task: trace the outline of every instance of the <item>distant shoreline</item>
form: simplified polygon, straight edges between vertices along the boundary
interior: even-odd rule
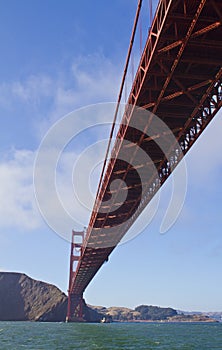
[[[183,321],[177,320],[158,320],[155,321],[151,320],[137,320],[119,321],[113,321],[113,323],[222,323],[214,319],[210,319],[208,320],[197,321],[193,320],[181,320]]]

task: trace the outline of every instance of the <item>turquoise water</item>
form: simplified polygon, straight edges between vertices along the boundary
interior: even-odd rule
[[[46,323],[18,322],[0,322],[0,350],[15,350],[19,349],[38,350],[43,349],[58,350],[62,349],[67,350],[75,349],[82,350],[90,350],[99,349],[103,350],[110,349],[125,349],[129,350],[133,349],[160,350],[202,350],[206,349],[211,350],[217,349],[222,350],[222,323],[218,324],[178,323],[124,323],[102,324],[84,324]]]

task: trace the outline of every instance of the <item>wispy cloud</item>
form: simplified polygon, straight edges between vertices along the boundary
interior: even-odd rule
[[[40,218],[36,208],[36,206],[32,188],[32,170],[34,158],[34,153],[26,150],[22,151],[13,150],[4,160],[0,162],[0,181],[1,185],[0,190],[0,210],[1,214],[0,219],[0,228],[9,228],[16,227],[29,230],[30,229],[34,229],[38,227],[40,223]]]
[[[35,130],[40,138],[55,121],[76,109],[91,104],[103,102],[114,102],[117,98],[122,72],[122,68],[119,63],[112,62],[100,52],[93,54],[84,56],[80,55],[74,58],[70,64],[55,72],[55,75],[43,72],[35,75],[28,76],[22,80],[8,83],[4,82],[0,84],[0,107],[12,113],[18,113],[22,109],[23,118],[27,117],[32,119]]]
[[[34,102],[40,102],[41,98],[44,97],[49,97],[52,95],[54,88],[52,79],[49,77],[44,75],[34,76],[35,75],[28,77],[23,83],[19,81],[12,83],[12,94],[17,97],[21,99],[21,101],[33,103]]]
[[[53,98],[53,106],[49,118],[50,122],[57,120],[66,114],[71,112],[77,108],[83,107],[92,104],[104,102],[112,102],[116,101],[120,84],[120,80],[122,73],[121,68],[118,64],[116,65],[100,53],[90,55],[77,57],[73,62],[68,73],[70,75],[65,82],[66,76],[60,77],[56,85],[56,89]]]
[[[26,108],[30,108],[30,104],[34,108],[37,104],[41,105],[42,99],[48,98],[52,96],[55,92],[55,87],[53,81],[49,76],[43,74],[37,75],[39,76],[32,75],[21,81],[16,81],[8,83],[4,83],[0,84],[0,91],[1,95],[0,102],[0,106],[6,108],[10,110],[14,108],[18,104],[23,105],[24,109]]]
[[[94,103],[106,101],[114,101],[118,91],[121,74],[121,68],[113,63],[101,53],[97,53],[86,56],[80,56],[74,59],[69,68],[52,76],[48,74],[31,75],[22,81],[16,81],[9,83],[2,83],[0,86],[0,107],[6,109],[10,112],[14,113],[20,109],[23,111],[23,116],[33,120],[34,129],[38,139],[40,140],[51,125],[65,114],[70,112],[79,107]],[[33,172],[33,165],[37,150],[32,151],[28,149],[20,150],[16,150],[16,143],[14,149],[10,150],[5,154],[0,163],[0,181],[2,185],[0,191],[0,209],[1,213],[0,222],[0,228],[18,227],[27,230],[35,229],[43,224],[36,206],[32,182]],[[60,186],[60,192],[63,193],[63,201],[66,203],[74,202],[70,195],[70,189],[65,185],[68,175],[70,180],[71,174],[66,172],[73,166],[73,154],[64,153],[66,161],[63,165],[64,168],[60,175],[63,182],[58,179]],[[47,200],[47,187],[45,190]]]
[[[0,233],[7,229],[18,229],[24,231],[31,231],[46,225],[43,221],[36,203],[33,185],[33,166],[36,153],[28,150],[12,150],[5,159],[0,162],[0,210],[1,214],[0,219]],[[69,234],[72,227],[69,220],[65,223],[64,219],[64,211],[68,212],[73,218],[72,222],[79,223],[80,228],[87,224],[94,198],[92,194],[90,196],[90,187],[95,191],[98,178],[94,176],[90,178],[91,175],[89,169],[93,168],[98,161],[98,157],[103,158],[104,146],[100,151],[101,155],[97,152],[85,154],[81,164],[81,173],[87,173],[83,179],[79,178],[78,169],[75,168],[74,174],[75,179],[78,183],[73,187],[73,168],[79,154],[73,152],[64,152],[57,169],[55,169],[55,177],[51,178],[49,174],[48,178],[52,181],[56,180],[57,195],[58,195],[64,210],[62,212],[55,204],[55,197],[52,198],[50,190],[46,181],[39,182],[41,187],[39,190],[44,194],[44,208],[39,209],[46,209],[48,216],[54,221],[62,223],[62,231]],[[45,174],[48,168],[43,165],[39,172]],[[75,187],[81,185],[81,192]]]

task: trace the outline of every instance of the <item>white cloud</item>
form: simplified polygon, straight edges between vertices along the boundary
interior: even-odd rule
[[[43,75],[36,76],[32,75],[32,76],[28,77],[23,83],[19,81],[12,83],[11,90],[12,94],[20,99],[25,102],[29,102],[31,103],[36,102],[40,102],[41,97],[49,97],[52,93],[54,88],[52,79],[50,77]]]
[[[0,94],[1,96],[0,101],[0,105],[7,109],[11,110],[17,106],[18,106],[18,103],[25,108],[30,108],[30,104],[33,107],[37,105],[41,105],[41,100],[53,96],[55,93],[55,86],[53,81],[50,77],[46,75],[41,74],[39,75],[34,75],[28,76],[25,80],[21,81],[15,81],[11,83],[2,83],[0,86]]]
[[[64,68],[64,72],[60,72],[55,76],[51,76],[47,74],[32,75],[21,81],[0,84],[0,106],[7,110],[14,115],[15,111],[18,115],[15,117],[19,120],[19,111],[23,112],[23,120],[32,118],[35,132],[40,140],[54,122],[66,114],[81,106],[104,101],[111,101],[115,100],[118,93],[120,78],[122,74],[120,67],[114,64],[100,53],[92,55],[77,57],[69,68]],[[27,149],[17,151],[15,143],[15,148],[6,154],[0,163],[0,179],[1,183],[0,194],[0,209],[1,213],[0,222],[0,228],[7,228],[16,227],[28,230],[35,229],[43,224],[37,208],[34,195],[32,179],[33,175],[33,167],[36,151],[31,151]],[[65,203],[70,203],[70,187],[66,183],[67,171],[63,170],[63,183],[62,187],[63,199]],[[68,170],[73,164],[73,156],[67,154],[68,163],[72,160],[72,164],[64,165]],[[46,197],[49,202],[51,200],[47,196],[47,188],[45,188]],[[55,214],[59,217],[59,213]]]
[[[22,108],[23,117],[32,118],[35,131],[41,139],[51,125],[57,120],[76,109],[91,104],[105,102],[113,102],[117,99],[123,68],[118,64],[113,63],[101,53],[97,53],[91,55],[74,57],[73,61],[68,67],[64,66],[63,70],[57,71],[53,76],[48,73],[43,73],[27,76],[25,79],[8,83],[4,82],[0,85],[0,107],[17,114]]]
[[[10,155],[10,159],[5,158],[0,164],[0,181],[1,185],[0,190],[0,210],[1,214],[0,219],[0,228],[9,228],[16,227],[24,229],[34,229],[38,227],[41,221],[37,210],[32,188],[32,169],[34,157],[34,153],[30,151],[24,150],[19,151],[13,150]]]
[[[98,54],[90,55],[83,57],[81,56],[76,59],[72,66],[72,71],[74,79],[77,85],[78,93],[84,96],[89,103],[101,101],[102,102],[106,101],[110,102],[114,102],[117,98],[120,81],[121,76],[120,67],[115,65],[101,54],[97,53]]]
[[[85,182],[81,189],[81,198],[77,197],[76,188],[73,188],[73,167],[75,162],[79,155],[75,152],[65,151],[63,153],[56,170],[55,168],[52,175],[50,171],[52,169],[48,167],[42,162],[38,174],[44,174],[39,179],[40,188],[38,188],[44,196],[44,208],[40,206],[40,210],[46,210],[49,218],[61,224],[61,228],[60,235],[63,231],[65,236],[68,238],[72,228],[72,223],[79,223],[79,229],[87,225],[94,199],[92,194],[89,199],[90,185],[96,190],[97,186],[98,176],[90,179],[90,170],[96,163],[104,157],[104,147],[100,148],[97,152],[84,154],[84,158],[81,163],[81,173],[87,174],[84,178]],[[45,225],[38,208],[36,202],[33,184],[33,168],[36,155],[36,151],[22,150],[17,150],[13,149],[4,158],[0,163],[0,181],[1,185],[0,190],[0,234],[6,229],[17,229],[25,231],[32,231]],[[55,193],[51,194],[50,183],[56,180],[56,186],[63,210],[56,204]],[[73,218],[72,220],[64,220],[64,211],[69,213]],[[48,152],[45,156],[46,162],[50,163],[50,158],[52,158],[52,153]],[[75,179],[78,178],[78,166],[75,170]],[[81,204],[80,199],[86,204],[87,208]],[[49,222],[49,227],[54,227]]]
[[[66,114],[69,113],[78,108],[87,106],[91,104],[106,102],[113,102],[117,100],[120,83],[120,79],[122,75],[122,68],[112,62],[101,54],[97,53],[92,55],[82,56],[77,57],[71,65],[69,73],[70,77],[66,79],[70,82],[66,82],[64,77],[59,79],[56,83],[56,88],[54,92],[52,109],[48,119],[50,124],[57,120]]]
[[[74,60],[67,74],[60,74],[59,78],[52,81],[51,88],[51,107],[46,118],[36,125],[41,137],[42,137],[51,125],[57,120],[69,113],[75,110],[92,104],[104,102],[113,102],[117,100],[122,72],[122,67],[113,63],[103,55],[100,53],[90,55],[80,56]]]

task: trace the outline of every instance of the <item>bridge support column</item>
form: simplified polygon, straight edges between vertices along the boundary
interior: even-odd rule
[[[69,293],[68,298],[68,309],[67,313],[66,322],[82,322],[84,321],[83,316],[83,299],[82,295],[75,294]]]
[[[70,274],[69,278],[68,301],[67,314],[66,321],[69,322],[80,322],[84,321],[83,318],[83,295],[73,290],[72,287],[77,267],[82,255],[82,246],[84,238],[84,231],[79,232],[75,231],[72,231],[71,251],[70,258]]]

